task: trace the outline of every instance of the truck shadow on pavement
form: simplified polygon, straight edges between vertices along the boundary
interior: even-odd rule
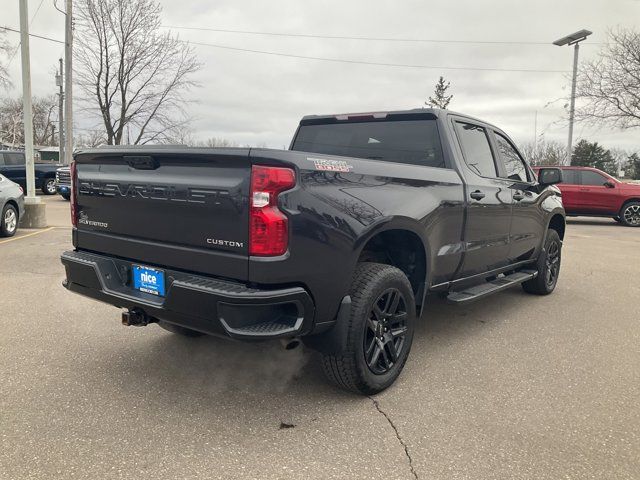
[[[175,405],[176,395],[184,401],[215,405],[225,404],[239,408],[258,400],[263,408],[274,413],[281,411],[285,396],[290,407],[292,403],[301,406],[323,400],[358,403],[362,397],[338,390],[325,380],[319,362],[319,355],[304,347],[286,351],[279,342],[244,343],[215,337],[186,338],[166,332],[154,325],[135,332],[130,340],[118,346],[121,350],[112,362],[94,367],[107,369],[118,385],[114,388],[128,389],[130,394],[147,396],[147,392],[160,392],[153,401],[161,401],[165,398]],[[430,364],[442,362],[439,357],[442,346],[463,345],[487,328],[499,329],[502,322],[522,308],[523,298],[536,299],[515,289],[475,303],[471,306],[455,307],[436,297],[430,298],[425,313],[418,323],[412,351],[404,373],[397,382],[401,384],[415,382],[413,371],[428,369]]]

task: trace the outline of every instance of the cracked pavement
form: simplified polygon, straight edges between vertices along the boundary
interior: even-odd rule
[[[70,245],[70,229],[59,228],[0,246],[0,478],[84,478],[88,479],[229,478],[408,479],[599,478],[636,479],[640,470],[640,336],[636,298],[640,298],[640,230],[621,227],[608,220],[579,220],[569,223],[558,290],[550,297],[533,297],[514,289],[468,306],[454,307],[434,298],[420,322],[405,371],[395,386],[374,398],[359,397],[336,390],[325,381],[312,353],[301,349],[286,352],[277,344],[244,344],[212,338],[187,339],[174,336],[153,325],[145,328],[121,327],[118,309],[70,294],[60,286],[64,274],[57,256]],[[46,199],[53,224],[65,226],[68,204],[55,197]]]

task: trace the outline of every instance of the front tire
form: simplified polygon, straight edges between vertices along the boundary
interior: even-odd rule
[[[525,292],[540,295],[547,295],[553,292],[557,284],[560,271],[562,242],[557,231],[552,229],[548,229],[546,237],[544,247],[538,258],[537,265],[538,274],[534,279],[524,282],[522,286]]]
[[[56,192],[56,181],[54,177],[49,177],[51,178],[45,178],[42,187],[42,192],[46,195],[54,195]]]
[[[0,236],[5,237],[11,237],[15,235],[17,228],[19,220],[18,213],[15,207],[11,204],[7,204],[3,209],[0,219]]]
[[[626,226],[633,227],[640,227],[640,202],[633,201],[624,205],[621,210],[619,215],[620,219],[620,223]]]
[[[416,320],[416,310],[414,297],[411,285],[403,272],[393,266],[374,263],[362,263],[357,266],[351,285],[350,292],[352,304],[344,341],[345,349],[337,354],[323,355],[323,368],[327,377],[338,386],[349,391],[366,395],[376,394],[389,387],[399,376],[407,360],[412,343]]]

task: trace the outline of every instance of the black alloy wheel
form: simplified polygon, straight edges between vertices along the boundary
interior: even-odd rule
[[[383,292],[373,304],[367,320],[363,344],[365,359],[370,371],[377,375],[383,375],[390,370],[401,356],[407,332],[407,314],[406,301],[402,293],[397,288],[389,288]]]
[[[547,245],[547,253],[545,261],[545,282],[548,288],[553,289],[558,279],[560,268],[560,243],[554,240]]]

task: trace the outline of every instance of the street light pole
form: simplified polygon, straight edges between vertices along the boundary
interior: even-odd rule
[[[73,17],[72,8],[73,4],[72,0],[66,0],[65,38],[65,129],[65,153],[64,164],[69,166],[73,158],[73,143],[72,102],[73,98],[72,91],[72,67]]]
[[[572,153],[573,129],[574,125],[576,85],[578,63],[579,49],[579,42],[576,42],[574,46],[574,55],[573,64],[572,83],[570,104],[569,121],[568,141],[567,146],[568,162],[571,163]]]
[[[593,32],[584,29],[553,42],[553,44],[559,46],[570,45],[574,45],[574,54],[573,63],[572,82],[570,103],[568,141],[567,144],[567,164],[570,164],[572,156],[573,134],[575,111],[575,104],[576,86],[579,51],[579,43],[587,38]]]
[[[27,193],[25,200],[25,212],[21,220],[21,226],[25,228],[42,228],[46,226],[46,205],[36,196],[35,185],[33,130],[33,122],[31,88],[30,67],[28,7],[28,0],[19,0],[21,46],[23,113],[23,121],[26,179]]]
[[[21,47],[23,110],[24,142],[26,177],[27,194],[25,200],[29,203],[36,203],[34,163],[33,130],[32,99],[31,94],[30,67],[29,37],[28,22],[28,7],[27,0],[20,0],[19,7],[20,19]]]

